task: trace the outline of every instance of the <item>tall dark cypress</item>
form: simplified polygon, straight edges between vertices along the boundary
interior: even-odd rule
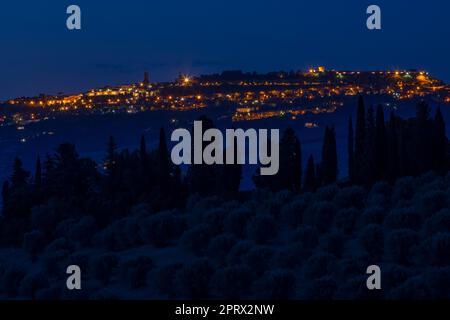
[[[237,141],[237,137],[234,140],[234,147],[233,152],[234,156],[234,160],[233,164],[226,164],[226,155],[229,150],[224,150],[223,154],[223,158],[224,164],[220,170],[221,174],[220,178],[217,182],[218,186],[217,187],[221,194],[223,194],[225,197],[232,198],[237,196],[239,192],[240,184],[242,177],[242,165],[238,163],[238,160],[241,152],[238,148]],[[231,149],[231,145],[229,148]]]
[[[147,156],[146,143],[145,136],[143,135],[141,136],[140,145],[140,156],[141,160],[145,160]]]
[[[305,192],[311,192],[315,191],[316,187],[316,173],[315,171],[316,169],[313,155],[310,155],[308,159],[305,175],[303,188]]]
[[[337,150],[336,145],[335,132],[334,128],[330,128],[327,126],[325,130],[324,140],[323,144],[322,153],[322,159],[321,168],[322,180],[325,185],[330,184],[336,182],[337,178]]]
[[[294,191],[300,191],[302,179],[301,178],[302,173],[301,152],[301,145],[293,129],[289,128],[286,129],[280,142],[280,163],[279,176],[282,180],[279,189],[290,189]]]
[[[217,181],[216,177],[219,172],[221,165],[208,165],[204,163],[200,164],[194,164],[194,147],[192,143],[192,153],[191,151],[192,163],[187,170],[186,179],[186,184],[188,189],[191,194],[197,193],[202,196],[207,195],[211,195],[217,193]],[[203,132],[204,132],[215,127],[213,121],[209,118],[205,116],[202,116],[196,120],[202,122],[202,128]],[[202,142],[201,153],[208,144],[207,142]]]
[[[387,178],[387,142],[385,122],[383,109],[380,104],[377,108],[376,116],[375,143],[375,159],[376,177],[375,175],[376,180],[381,180]]]
[[[365,149],[366,135],[366,121],[364,101],[361,95],[358,100],[357,115],[356,119],[355,138],[355,181],[359,184],[363,182],[364,178],[364,174],[363,170]]]
[[[10,194],[10,185],[8,181],[6,181],[3,183],[2,190],[3,208],[3,214],[5,210],[6,212],[6,208],[9,200]]]
[[[12,188],[16,189],[17,188],[21,188],[27,185],[28,177],[29,177],[29,173],[23,169],[22,162],[17,156],[14,161],[13,169],[13,173],[11,179],[11,184]]]
[[[354,139],[353,126],[352,119],[350,116],[348,126],[348,174],[349,180],[351,183],[355,182],[355,162],[354,143]]]
[[[279,170],[277,174],[270,176],[261,176],[258,169],[253,178],[255,184],[258,188],[267,189],[274,191],[278,191],[286,189],[294,191],[300,191],[302,183],[301,144],[294,131],[292,128],[287,128],[284,132],[279,144]],[[268,141],[270,147],[270,140],[269,142]]]
[[[365,143],[362,167],[362,180],[364,184],[369,185],[375,181],[377,167],[375,157],[375,143],[376,129],[374,111],[373,106],[370,106],[367,111]]]
[[[170,173],[170,162],[169,155],[164,128],[160,128],[159,141],[158,151],[159,161],[159,168],[160,174],[162,179],[169,179]]]
[[[35,173],[34,178],[34,182],[36,190],[39,190],[41,186],[42,182],[42,170],[40,157],[38,155],[36,162]]]
[[[115,142],[114,137],[110,136],[108,140],[107,147],[107,152],[105,162],[105,166],[107,174],[107,175],[111,175],[114,167],[115,167],[116,163],[116,158],[117,156],[116,151],[117,147]]]
[[[448,141],[446,135],[446,125],[443,117],[441,112],[441,108],[439,106],[435,115],[434,123],[433,152],[433,161],[434,159],[433,169],[443,174],[446,170],[447,153],[447,149]]]
[[[399,135],[398,120],[394,113],[395,112],[391,112],[387,133],[388,137],[387,142],[388,140],[388,146],[387,175],[387,179],[391,182],[395,181],[400,174],[400,164],[399,143],[399,139],[400,139]]]
[[[412,167],[412,174],[418,174],[430,170],[432,166],[432,130],[430,120],[430,109],[427,103],[423,101],[417,104],[416,115],[416,122],[414,138],[415,145],[414,156],[410,158],[414,159],[414,163]]]

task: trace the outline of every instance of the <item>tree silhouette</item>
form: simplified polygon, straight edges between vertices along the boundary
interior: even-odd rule
[[[383,107],[380,104],[377,108],[376,116],[375,143],[375,170],[375,181],[383,180],[387,178],[387,169],[388,153],[386,131]]]
[[[356,182],[355,181],[355,162],[354,141],[354,137],[352,119],[350,116],[349,120],[348,127],[348,169],[349,181],[352,183]]]
[[[330,184],[336,182],[337,178],[337,154],[336,143],[335,132],[334,128],[330,128],[327,126],[325,130],[324,139],[322,150],[321,175],[322,181],[324,185]]]
[[[34,178],[34,183],[36,191],[39,191],[41,187],[42,181],[42,174],[41,161],[39,156],[38,155],[36,162]]]
[[[366,136],[366,121],[364,101],[362,97],[363,96],[359,96],[358,101],[357,113],[355,135],[355,170],[356,182],[360,184],[363,183],[364,174],[364,160],[365,156]]]
[[[186,177],[187,186],[191,194],[210,195],[215,194],[217,185],[216,177],[217,171],[219,165],[208,165],[204,163],[200,164],[194,164],[194,146],[192,146],[191,159],[191,164],[188,169]],[[201,116],[197,121],[202,121],[202,126],[203,132],[204,132],[215,127],[212,120],[205,116]],[[202,141],[201,151],[203,151],[206,146],[206,142]]]
[[[447,158],[447,152],[448,140],[446,136],[446,125],[440,107],[438,107],[435,117],[434,122],[434,134],[432,148],[433,146],[433,167],[436,171],[440,173],[444,173],[446,168]]]
[[[316,188],[316,168],[313,155],[310,155],[308,159],[307,166],[306,168],[304,181],[303,188],[305,192],[314,192]]]
[[[253,181],[258,188],[267,189],[274,191],[279,191],[285,189],[300,192],[302,179],[301,178],[302,173],[301,154],[301,145],[293,129],[289,128],[283,132],[283,135],[280,141],[279,154],[279,170],[277,174],[270,176],[260,176],[259,168],[253,177]]]

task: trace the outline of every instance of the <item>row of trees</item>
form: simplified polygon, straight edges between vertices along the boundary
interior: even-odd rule
[[[383,107],[378,106],[375,112],[373,107],[365,108],[363,97],[359,97],[356,121],[356,126],[354,130],[352,118],[349,119],[348,130],[348,175],[347,184],[354,185],[370,186],[377,181],[384,181],[393,182],[400,177],[407,176],[416,176],[431,170],[443,174],[448,170],[449,165],[448,152],[449,148],[445,124],[440,108],[436,112],[435,117],[431,119],[429,106],[423,101],[418,104],[415,118],[404,120],[392,113],[388,122],[386,122]],[[338,172],[336,139],[334,128],[326,126],[322,149],[321,161],[316,165],[313,155],[309,156],[302,181],[301,145],[299,140],[292,129],[286,129],[280,143],[280,170],[276,176],[263,177],[255,173],[254,180],[256,187],[278,191],[286,189],[297,191],[311,192],[322,186],[337,182]]]
[[[448,168],[447,158],[448,144],[444,120],[439,107],[433,120],[428,106],[424,101],[418,104],[415,118],[404,120],[391,113],[389,120],[386,124],[382,106],[378,106],[375,117],[373,107],[365,108],[363,99],[360,98],[358,104],[355,133],[353,129],[352,120],[349,120],[348,139],[348,157],[349,179],[352,184],[371,185],[376,181],[385,180],[391,182],[402,176],[417,175],[432,170],[443,174]]]
[[[79,157],[74,146],[68,143],[60,145],[54,155],[47,155],[43,163],[38,157],[34,175],[23,169],[21,159],[15,159],[12,177],[3,186],[3,212],[1,237],[17,242],[30,225],[30,215],[32,208],[55,200],[59,218],[73,217],[85,212],[94,212],[99,224],[105,225],[128,214],[133,206],[139,203],[147,203],[155,211],[184,207],[188,195],[211,196],[215,195],[229,199],[238,198],[242,173],[242,165],[191,165],[185,175],[171,162],[164,130],[160,129],[158,149],[147,151],[145,137],[141,138],[140,149],[132,152],[126,150],[118,151],[113,136],[109,139],[105,158],[100,168],[93,160]],[[448,170],[448,143],[445,133],[445,123],[439,108],[433,120],[430,116],[430,110],[424,102],[417,105],[417,115],[414,119],[403,120],[392,114],[386,124],[382,107],[378,106],[375,116],[373,107],[365,108],[362,97],[358,105],[355,131],[350,118],[348,134],[348,156],[349,178],[347,184],[369,186],[380,180],[392,182],[403,176],[420,174],[432,170],[442,174]],[[274,176],[259,176],[259,168],[253,177],[256,188],[274,191],[289,190],[296,192],[313,192],[319,187],[335,183],[338,175],[336,137],[334,127],[326,127],[320,161],[316,162],[313,156],[309,156],[304,172],[302,165],[301,144],[293,129],[288,128],[283,133],[280,143],[280,171]],[[215,126],[209,118],[202,117],[204,131]]]

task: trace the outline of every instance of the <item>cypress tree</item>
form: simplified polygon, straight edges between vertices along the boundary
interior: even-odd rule
[[[358,100],[357,115],[356,119],[355,138],[355,152],[354,150],[355,156],[354,155],[355,163],[355,181],[358,183],[362,183],[364,179],[364,174],[363,170],[365,149],[366,137],[366,121],[364,101],[361,95]]]
[[[186,176],[186,180],[188,189],[191,194],[197,193],[202,196],[207,195],[211,195],[217,193],[217,175],[220,174],[220,169],[221,165],[208,165],[204,163],[200,164],[194,164],[194,146],[192,143],[192,148],[191,155],[192,163],[189,167]],[[201,116],[197,121],[202,121],[202,127],[204,133],[206,130],[214,128],[214,124],[212,120],[205,116]],[[203,141],[202,143],[201,152],[202,152],[208,143]]]
[[[354,142],[354,137],[352,119],[350,116],[348,126],[348,174],[349,180],[351,183],[355,182],[355,163]]]
[[[107,174],[108,175],[112,175],[114,167],[115,167],[117,158],[116,150],[117,148],[114,138],[115,137],[110,136],[108,140],[107,147],[107,152],[105,162],[105,166]]]
[[[446,171],[447,152],[447,148],[448,142],[446,135],[446,125],[443,117],[441,112],[441,108],[439,106],[435,114],[434,125],[433,150],[434,169],[437,171],[442,173]]]
[[[278,174],[281,180],[278,189],[289,189],[295,191],[300,191],[302,179],[301,178],[302,173],[301,154],[301,145],[293,129],[289,128],[286,129],[280,142],[280,166]]]
[[[384,117],[384,113],[383,109],[381,105],[377,106],[376,121],[375,146],[375,160],[376,176],[376,180],[387,179],[387,142],[385,122]]]
[[[14,161],[12,177],[11,178],[11,187],[14,189],[21,188],[27,185],[27,181],[29,176],[29,173],[23,169],[22,162],[17,156]]]
[[[335,132],[334,128],[329,128],[327,125],[325,132],[323,145],[322,152],[322,159],[321,168],[322,180],[325,185],[330,184],[336,182],[337,178],[337,152],[336,145]]]
[[[391,112],[390,118],[388,126],[388,146],[387,175],[387,179],[391,182],[395,181],[395,180],[400,174],[400,170],[399,139],[399,135],[398,120],[393,112]]]
[[[302,182],[301,145],[293,129],[289,128],[284,131],[284,132],[280,142],[279,153],[279,169],[278,173],[272,176],[261,176],[258,169],[253,178],[255,184],[258,188],[269,189],[273,191],[278,191],[286,189],[294,191],[300,191]]]
[[[314,159],[313,155],[310,155],[308,159],[307,165],[305,173],[304,185],[303,187],[304,191],[308,192],[312,192],[315,191],[316,187],[316,171],[315,173],[316,168],[314,163]]]
[[[366,128],[365,143],[362,167],[362,180],[364,184],[369,185],[375,180],[376,174],[377,166],[375,158],[375,145],[376,127],[375,122],[374,111],[373,106],[370,106],[367,111]]]
[[[159,141],[158,151],[159,161],[159,166],[160,174],[162,179],[169,179],[170,173],[170,161],[168,149],[167,145],[165,132],[164,128],[160,128]]]
[[[141,160],[145,161],[147,156],[146,143],[145,136],[143,135],[141,136],[140,145],[140,150],[139,152]]]
[[[3,183],[2,190],[3,208],[4,210],[8,202],[10,195],[10,185],[8,181],[6,181]]]
[[[432,149],[432,130],[430,120],[430,110],[427,104],[423,101],[417,104],[416,115],[416,122],[414,139],[415,145],[414,156],[410,158],[414,159],[414,163],[412,167],[412,174],[419,174],[429,170],[432,168],[432,163],[434,162],[432,158],[433,154]]]
[[[39,190],[41,186],[42,180],[42,176],[41,161],[39,155],[37,158],[35,170],[34,181],[35,186],[36,190]]]

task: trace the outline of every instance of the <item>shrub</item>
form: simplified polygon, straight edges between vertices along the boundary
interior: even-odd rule
[[[386,292],[390,292],[394,289],[406,282],[408,278],[409,278],[414,274],[414,270],[411,270],[406,267],[395,264],[384,264],[380,265],[382,272],[382,287]]]
[[[360,251],[354,250],[348,255],[336,262],[335,266],[332,271],[336,281],[339,283],[343,283],[351,277],[355,277],[364,273],[369,265],[373,264],[374,259],[366,253]],[[329,274],[325,275],[329,277]]]
[[[22,267],[15,265],[10,265],[5,267],[3,274],[0,280],[0,292],[10,296],[14,296],[17,295],[20,284],[26,274]]]
[[[439,266],[450,266],[450,233],[438,233],[430,239],[424,243],[425,250],[427,259],[432,265]]]
[[[201,259],[193,262],[184,266],[177,271],[175,279],[175,285],[178,291],[182,298],[191,299],[205,299],[209,298],[209,287],[211,278],[213,274],[214,270],[212,266],[207,259]]]
[[[118,260],[115,254],[106,253],[99,256],[94,257],[91,261],[90,265],[90,269],[92,272],[94,277],[98,280],[104,285],[109,284],[112,276],[118,264]]]
[[[306,277],[313,279],[317,279],[326,276],[331,272],[334,267],[336,263],[336,258],[332,254],[321,252],[317,252],[308,259],[305,263],[304,269]]]
[[[367,251],[369,255],[375,259],[381,258],[383,252],[384,246],[384,232],[382,228],[378,225],[374,224],[370,224],[365,227],[359,232],[358,236],[358,240],[362,247]]]
[[[360,209],[364,206],[364,202],[366,195],[365,190],[360,187],[354,186],[339,190],[335,197],[333,201],[338,208],[353,208]]]
[[[316,228],[306,225],[301,225],[294,233],[291,242],[298,244],[299,248],[299,254],[304,256],[308,256],[313,249],[318,245],[319,239],[319,234]]]
[[[82,270],[88,270],[90,261],[90,256],[88,253],[84,252],[76,252],[72,254],[67,258],[67,265],[75,265],[79,266]]]
[[[217,270],[212,279],[211,282],[212,291],[215,297],[222,299],[241,299],[249,294],[252,282],[253,276],[252,270],[245,266],[232,266]]]
[[[409,200],[413,198],[415,191],[415,182],[413,178],[411,177],[405,177],[398,179],[395,184],[393,195],[393,202],[395,203],[399,202],[403,200]]]
[[[283,270],[273,270],[275,271],[266,272],[263,277],[258,280],[254,283],[254,288],[255,296],[259,299],[281,300],[288,299],[292,298],[294,296],[296,287],[296,280],[295,276],[291,271]]]
[[[200,225],[188,230],[182,235],[181,240],[181,244],[191,252],[197,255],[203,255],[207,249],[209,242],[211,238],[211,232],[207,225]]]
[[[51,202],[50,204],[38,206],[33,208],[31,214],[31,224],[33,228],[49,233],[53,231],[57,223],[59,218],[60,218],[57,212],[57,207],[55,203]]]
[[[119,250],[122,249],[120,244],[117,240],[118,227],[119,229],[120,227],[121,226],[117,223],[113,223],[97,233],[93,236],[93,243],[94,243],[105,249],[109,251]]]
[[[251,218],[251,212],[247,210],[243,209],[237,209],[232,211],[225,217],[224,224],[224,230],[228,233],[233,234],[237,237],[242,238],[244,237],[247,225],[247,221]]]
[[[177,271],[181,269],[183,265],[181,264],[170,264],[172,265],[165,266],[158,269],[156,273],[155,280],[156,287],[159,293],[166,296],[170,299],[175,297],[177,292],[175,286],[175,278]]]
[[[333,199],[339,191],[339,189],[337,185],[333,184],[333,185],[324,186],[317,190],[315,194],[314,195],[315,201],[312,202],[325,201],[329,201],[333,200]]]
[[[45,241],[45,237],[43,233],[38,230],[34,230],[30,232],[25,234],[24,233],[23,246],[24,250],[29,253],[33,260],[36,259],[37,254],[43,250],[44,249]]]
[[[409,229],[417,230],[420,228],[422,220],[420,215],[417,211],[412,208],[402,208],[398,209],[393,209],[386,217],[384,222],[385,226],[391,229],[404,229],[402,228]]]
[[[275,257],[273,259],[275,266],[284,269],[291,269],[295,268],[300,265],[301,265],[303,256],[302,257],[303,249],[299,244],[293,244],[289,245],[286,245],[281,248],[275,253]]]
[[[91,216],[85,216],[79,221],[73,224],[68,231],[67,235],[70,240],[75,243],[79,243],[84,246],[90,244],[91,238],[94,234],[96,230],[96,224],[95,219]]]
[[[308,207],[308,203],[305,199],[301,197],[296,197],[293,201],[288,203],[283,206],[281,211],[282,221],[290,227],[295,227],[299,226],[302,222],[303,218],[303,213],[306,209]]]
[[[263,273],[268,269],[271,263],[271,260],[274,254],[273,250],[271,248],[263,246],[256,246],[249,250],[243,257],[243,261],[255,274],[259,275]]]
[[[417,233],[411,230],[407,229],[393,230],[388,236],[385,243],[387,257],[391,261],[404,265],[412,262],[412,256],[413,258],[415,248],[418,242],[418,237]]]
[[[441,232],[446,232],[450,233],[450,210],[446,209],[444,209],[435,214],[426,220],[424,228],[426,234],[429,235],[435,234]]]
[[[324,277],[322,278],[316,279],[312,281],[308,289],[307,288],[306,298],[310,299],[327,300],[331,300],[337,288],[337,284],[335,280],[331,277]]]
[[[223,233],[224,229],[224,223],[225,219],[228,214],[229,213],[225,210],[219,207],[208,211],[203,215],[202,219],[202,223],[208,226],[209,230],[210,230],[211,234],[215,235]]]
[[[135,289],[146,286],[147,273],[154,267],[153,261],[150,257],[144,256],[139,256],[139,257],[131,259],[125,262],[121,265],[120,270],[122,277],[128,284],[132,289]]]
[[[309,207],[305,214],[305,223],[315,227],[321,232],[326,232],[332,224],[334,215],[336,211],[335,207],[332,203],[328,202],[318,202]]]
[[[63,290],[61,286],[51,286],[49,287],[37,290],[35,297],[38,300],[57,300],[61,299],[62,295],[62,290]]]
[[[343,209],[339,210],[335,217],[335,222],[336,228],[340,230],[345,234],[349,235],[353,233],[356,222],[359,216],[360,215],[358,210],[354,208],[349,208],[347,209]]]
[[[377,195],[382,195],[386,197],[388,197],[390,196],[392,192],[392,188],[388,183],[384,181],[380,181],[380,182],[375,183],[372,187],[369,194],[370,196]]]
[[[29,274],[24,277],[21,282],[19,287],[18,294],[23,297],[29,299],[35,299],[38,291],[49,287],[49,283],[46,275],[41,273],[32,273],[34,274]]]
[[[382,224],[385,218],[385,211],[382,207],[378,206],[373,206],[375,207],[367,207],[362,214],[358,222],[358,226],[362,227],[369,224]]]
[[[439,211],[443,209],[447,209],[449,207],[448,196],[444,191],[438,190],[430,190],[426,192],[419,197],[417,206],[422,214],[426,216],[430,216]]]
[[[44,251],[47,253],[50,253],[55,251],[62,250],[71,251],[73,248],[71,244],[66,238],[62,237],[61,238],[57,238],[46,246]]]
[[[224,263],[228,254],[231,249],[236,243],[236,239],[234,236],[227,234],[222,234],[212,239],[208,247],[208,256],[211,260],[216,262],[220,264]]]
[[[406,299],[421,300],[434,298],[432,296],[432,291],[427,280],[420,276],[416,276],[407,280],[407,281],[391,291],[389,295],[389,299],[401,300]]]
[[[341,233],[337,232],[332,232],[328,234],[325,234],[321,239],[321,243],[320,247],[326,252],[330,253],[337,257],[341,256],[343,252],[345,243],[345,238]]]
[[[275,219],[269,215],[266,214],[262,215],[257,215],[249,222],[248,227],[248,231],[249,237],[253,240],[258,244],[264,244],[269,242],[275,237],[277,232]]]
[[[243,263],[243,259],[248,252],[249,251],[254,247],[253,243],[249,241],[240,241],[235,244],[231,249],[227,257],[227,264],[231,266],[233,265],[237,265]]]
[[[185,224],[184,220],[181,216],[177,215],[169,211],[165,211],[167,212],[162,212],[149,217],[141,221],[140,230],[139,229],[141,238],[144,243],[150,243],[158,247],[163,247],[167,246],[181,235],[184,229]]]
[[[368,290],[366,284],[367,276],[355,276],[345,280],[337,289],[334,295],[334,299],[343,300],[354,300],[361,299],[365,300],[374,299],[378,299],[382,298],[384,290]],[[382,289],[383,287],[383,281],[382,283]]]
[[[65,250],[58,250],[56,251],[46,252],[43,254],[41,256],[45,272],[51,275],[60,275],[61,273],[65,273],[67,266],[67,259],[70,253],[69,251]]]

